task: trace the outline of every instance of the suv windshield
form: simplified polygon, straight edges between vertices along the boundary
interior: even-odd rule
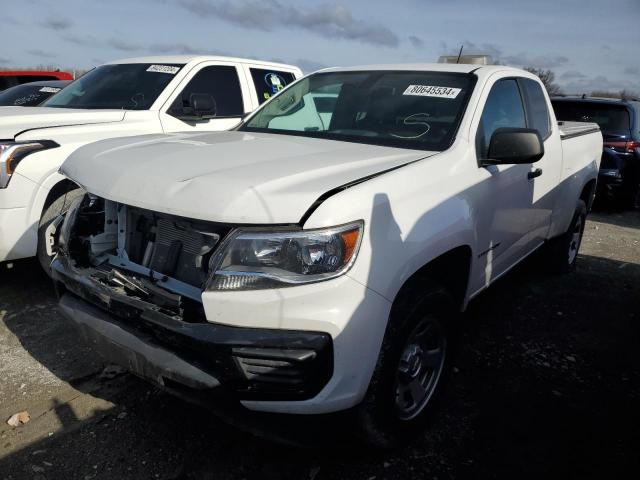
[[[144,110],[149,109],[153,103],[183,65],[127,64],[111,64],[95,68],[43,103],[42,106],[51,107],[89,109],[111,109]]]
[[[348,72],[330,72],[314,74],[290,86],[262,108],[243,125],[239,130],[313,137],[424,150],[445,150],[452,143],[476,77],[470,74],[417,71],[354,71]]]
[[[558,121],[564,121],[594,122],[599,125],[603,133],[630,133],[630,118],[628,110],[624,106],[612,104],[581,101],[574,102],[568,101],[551,101]]]

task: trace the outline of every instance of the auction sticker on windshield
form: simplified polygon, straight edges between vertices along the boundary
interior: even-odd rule
[[[42,87],[39,91],[39,92],[48,93],[56,93],[60,91],[61,89],[62,88],[52,87]]]
[[[460,88],[456,88],[436,86],[416,85],[409,85],[405,91],[404,91],[403,95],[412,95],[434,97],[453,99],[457,97],[461,90]]]
[[[165,73],[174,75],[178,72],[180,68],[175,66],[161,65],[152,65],[148,67],[146,71],[149,72]]]

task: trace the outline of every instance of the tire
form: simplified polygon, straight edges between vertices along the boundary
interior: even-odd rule
[[[451,354],[455,341],[453,317],[456,313],[451,295],[439,285],[427,280],[404,294],[394,305],[385,334],[376,367],[363,402],[355,409],[356,429],[362,439],[371,447],[382,449],[393,448],[409,441],[422,432],[436,408],[442,387],[449,372]],[[422,386],[413,390],[416,381]],[[442,352],[440,357],[435,353],[439,348]],[[422,392],[424,397],[414,401]],[[422,331],[424,336],[415,336]]]
[[[66,212],[74,200],[82,194],[82,189],[76,188],[64,193],[53,200],[48,206],[44,208],[42,215],[39,222],[37,236],[37,257],[43,269],[47,275],[51,276],[50,271],[50,266],[53,256],[48,255],[46,249],[46,244],[45,233],[50,224],[61,214]]]
[[[577,263],[578,253],[581,243],[586,220],[587,209],[584,201],[578,200],[572,220],[568,229],[564,234],[549,241],[547,248],[547,266],[549,271],[553,273],[568,273],[574,271]]]

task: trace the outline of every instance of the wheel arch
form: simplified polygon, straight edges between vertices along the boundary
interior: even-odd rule
[[[588,180],[584,186],[580,194],[580,199],[584,201],[587,207],[587,213],[591,210],[595,197],[596,188],[597,180],[593,178]]]
[[[472,248],[468,245],[460,245],[443,253],[429,261],[407,278],[398,291],[393,301],[392,309],[404,303],[405,297],[415,291],[425,280],[435,282],[445,288],[452,296],[455,306],[461,310],[466,306],[466,298],[471,270],[472,256]]]
[[[41,209],[41,214],[58,198],[63,195],[74,189],[79,188],[77,184],[68,179],[64,178],[56,183],[49,191],[46,197],[43,205]]]

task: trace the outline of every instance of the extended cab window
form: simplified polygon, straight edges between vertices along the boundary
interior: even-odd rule
[[[192,94],[208,95],[212,98],[216,117],[241,117],[244,113],[244,107],[240,83],[236,67],[219,65],[206,67],[199,71],[190,81],[173,103],[168,113],[175,116],[189,115],[191,108],[191,98]]]
[[[381,71],[321,72],[313,74],[294,84],[260,109],[240,130],[286,135],[293,135],[414,149],[440,151],[449,147],[454,138],[476,78],[472,74],[423,71]]]
[[[262,103],[291,83],[295,80],[294,74],[290,72],[285,72],[273,70],[250,68],[252,79],[255,87],[259,102]]]
[[[527,101],[528,124],[529,128],[537,129],[543,139],[547,139],[551,132],[551,127],[550,118],[547,106],[547,102],[540,84],[533,80],[525,78],[520,78],[521,84],[523,86]]]
[[[487,158],[488,149],[492,134],[499,128],[525,128],[526,124],[525,113],[517,81],[514,79],[504,79],[495,83],[490,92],[483,110],[477,134],[477,151],[479,158]]]

